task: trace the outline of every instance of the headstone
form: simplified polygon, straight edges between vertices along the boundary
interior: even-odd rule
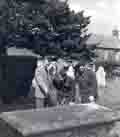
[[[108,137],[109,134],[114,126],[115,122],[120,119],[118,112],[114,112],[111,110],[107,108],[94,104],[90,103],[92,104],[73,105],[67,106],[60,106],[51,108],[41,109],[37,109],[22,111],[5,112],[0,115],[0,133],[1,137],[69,137],[67,136],[76,137]]]

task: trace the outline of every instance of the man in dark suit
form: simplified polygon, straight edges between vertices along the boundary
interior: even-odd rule
[[[88,65],[84,67],[80,67],[79,76],[78,80],[80,92],[81,99],[81,103],[90,103],[92,101],[97,101],[98,97],[98,93],[97,89],[98,91],[96,76],[95,72],[92,70],[91,66],[88,66]]]

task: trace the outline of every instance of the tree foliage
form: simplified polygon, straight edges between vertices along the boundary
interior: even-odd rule
[[[79,11],[81,12],[76,13],[70,9],[68,3],[66,2],[62,2],[59,0],[33,0],[35,1],[29,0],[6,0],[6,3],[0,10],[1,13],[0,20],[2,20],[0,29],[2,32],[6,32],[7,36],[7,47],[11,46],[22,47],[31,49],[35,52],[43,56],[52,55],[58,57],[62,57],[80,59],[90,60],[94,57],[94,53],[86,44],[86,42],[90,36],[90,34],[88,34],[88,30],[87,27],[90,23],[90,17],[85,17],[84,15],[84,11]]]

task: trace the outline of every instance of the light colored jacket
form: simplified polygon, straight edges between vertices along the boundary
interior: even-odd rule
[[[48,83],[49,85],[49,81],[47,77],[48,77],[47,74],[47,73],[44,66],[40,66],[39,68],[38,66],[35,72],[35,74],[36,80],[34,77],[33,82],[33,84],[32,82],[34,89],[35,87],[35,97],[38,98],[44,98],[44,96],[39,87],[38,84],[43,88],[46,93],[49,92],[49,87]],[[36,81],[37,78],[37,83]]]
[[[47,72],[45,69],[45,68],[44,64],[43,66],[41,66],[37,68],[35,73],[36,79],[33,80],[33,84],[35,84],[35,96],[36,98],[40,98],[44,99],[45,97],[40,89],[38,85],[39,84],[44,91],[49,94],[49,99],[48,103],[52,104],[52,106],[58,105],[57,104],[57,89],[54,87],[52,78],[51,77]],[[37,82],[35,81],[37,78]]]
[[[106,72],[105,72],[103,67],[101,65],[98,69],[98,71],[96,73],[97,82],[99,87],[105,87],[106,85]]]

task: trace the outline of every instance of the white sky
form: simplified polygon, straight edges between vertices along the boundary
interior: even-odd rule
[[[93,32],[106,35],[111,35],[112,30],[116,25],[119,29],[120,27],[120,0],[69,0],[70,8],[75,10],[76,12],[78,11],[85,10],[85,14],[88,15],[92,16],[91,21],[92,21],[90,26],[89,27],[90,32]]]

